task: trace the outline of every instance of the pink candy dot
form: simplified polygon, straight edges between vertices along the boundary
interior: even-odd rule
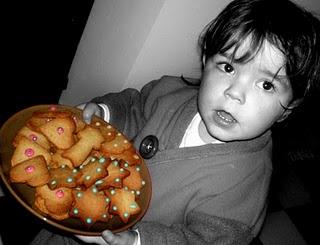
[[[52,104],[49,108],[50,111],[56,111],[57,110],[57,106],[53,105]]]
[[[64,133],[64,129],[62,127],[58,127],[57,130],[58,134],[60,134]]]
[[[35,134],[30,134],[29,138],[33,141],[37,141],[38,138],[37,137]]]
[[[34,154],[34,150],[30,148],[27,148],[25,151],[25,155],[28,157],[32,157]]]
[[[64,193],[63,190],[57,190],[55,193],[58,198],[60,198],[64,197]]]
[[[28,165],[25,169],[26,172],[28,173],[32,173],[35,169],[35,167],[31,165],[29,167]]]

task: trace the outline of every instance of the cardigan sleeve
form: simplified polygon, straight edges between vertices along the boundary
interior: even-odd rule
[[[131,139],[142,129],[148,119],[152,116],[154,108],[156,107],[158,101],[161,97],[183,88],[189,85],[184,80],[179,77],[168,76],[164,76],[157,80],[154,80],[148,83],[139,91],[137,89],[129,88],[117,93],[109,93],[99,97],[94,98],[92,102],[106,104],[110,112],[110,120],[109,122]]]
[[[162,224],[154,222],[140,222],[137,227],[139,229],[141,245],[158,244],[177,244],[182,245],[187,244],[200,245],[204,245],[208,244],[213,245],[248,245],[253,238],[251,231],[246,225],[238,221],[218,217],[210,216],[197,212],[191,212],[187,218],[187,222],[185,225],[181,224],[174,224],[170,226],[166,226]],[[85,244],[72,235],[68,236],[54,233],[43,228],[31,243],[33,245],[53,245],[57,244],[66,245],[76,245]]]
[[[91,101],[100,104],[104,104],[108,107],[110,114],[110,118],[109,122],[131,139],[132,139],[143,126],[146,119],[144,115],[144,108],[145,100],[148,94],[152,88],[153,83],[151,82],[140,92],[135,89],[129,88],[117,93],[109,93],[102,96],[95,98]]]
[[[173,224],[170,226],[166,226],[162,224],[154,222],[142,222],[137,225],[140,233],[141,245],[148,244],[187,244],[202,245],[209,244],[220,245],[218,244],[229,245],[235,244],[239,245],[244,244],[249,244],[253,238],[253,234],[248,226],[238,221],[209,215],[194,211],[188,214],[186,224]]]

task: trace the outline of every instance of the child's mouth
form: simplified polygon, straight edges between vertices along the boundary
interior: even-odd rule
[[[217,110],[215,114],[215,120],[219,125],[223,126],[227,126],[227,127],[231,126],[235,123],[237,122],[233,116],[229,113],[225,111],[221,110]]]

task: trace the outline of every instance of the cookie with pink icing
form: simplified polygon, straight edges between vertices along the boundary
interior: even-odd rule
[[[16,147],[14,150],[11,160],[12,167],[23,161],[30,159],[39,155],[42,155],[45,159],[48,164],[51,160],[51,155],[49,151],[40,145],[36,143],[32,140],[24,136],[21,136],[15,143]]]
[[[31,129],[35,131],[38,131],[41,126],[52,120],[56,118],[67,118],[71,116],[73,114],[69,111],[64,110],[60,110],[57,105],[52,105],[45,108],[47,109],[40,110],[33,112],[32,116],[27,120],[26,125],[27,126]]]
[[[48,150],[50,150],[51,144],[44,135],[31,129],[26,126],[25,126],[21,128],[16,135],[13,141],[13,144],[16,148],[17,144],[17,143],[22,136],[24,136],[30,140],[38,144],[44,148]]]
[[[63,187],[53,190],[49,189],[48,185],[42,185],[44,186],[36,187],[35,192],[35,199],[34,206],[42,212],[50,216],[55,219],[60,220],[69,218],[69,211],[72,207],[73,201],[72,189]]]
[[[19,163],[11,168],[9,173],[10,177],[10,181],[14,183],[25,183],[33,187],[44,185],[48,183],[50,179],[50,176],[45,159],[42,155],[38,155],[38,156],[28,159]]]
[[[59,149],[67,149],[71,147],[75,142],[74,135],[73,135],[76,129],[74,122],[71,117],[67,117],[65,118],[57,118],[53,119],[45,124],[44,124],[39,127],[39,131],[53,144]]]

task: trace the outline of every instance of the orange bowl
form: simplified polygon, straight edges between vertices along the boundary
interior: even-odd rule
[[[12,143],[15,136],[19,130],[21,128],[25,125],[27,120],[32,116],[33,112],[48,109],[51,105],[37,105],[22,110],[10,117],[2,126],[0,132],[0,173],[3,183],[16,200],[28,211],[38,218],[51,225],[64,231],[76,234],[83,235],[96,236],[101,235],[102,231],[107,229],[116,232],[127,230],[142,218],[147,210],[150,202],[152,190],[151,189],[151,181],[149,173],[144,161],[137,150],[136,152],[142,160],[140,165],[141,171],[141,175],[145,183],[144,187],[140,190],[140,194],[136,201],[141,208],[141,212],[135,215],[132,215],[127,223],[122,222],[118,216],[114,216],[106,222],[97,222],[89,228],[79,219],[75,218],[69,218],[62,220],[56,220],[32,208],[35,198],[35,188],[23,183],[13,183],[10,181],[9,174],[11,166],[11,160],[14,150]],[[59,109],[68,110],[82,117],[82,110],[73,107],[61,105],[54,105]],[[99,118],[95,117],[95,119],[104,123],[104,121]]]

